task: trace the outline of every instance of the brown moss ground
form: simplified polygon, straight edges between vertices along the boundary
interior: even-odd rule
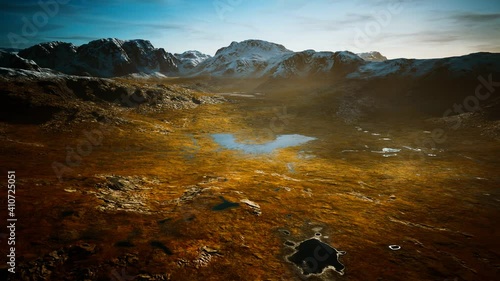
[[[299,133],[320,138],[303,146],[283,149],[271,155],[252,156],[233,151],[221,150],[210,137],[210,133],[234,133],[241,139],[264,140],[269,137],[270,122],[283,105],[283,100],[276,97],[261,99],[235,98],[233,103],[209,105],[191,109],[141,114],[130,111],[123,117],[133,122],[107,128],[102,143],[58,182],[52,168],[53,161],[64,163],[68,147],[77,147],[85,130],[102,128],[96,123],[79,124],[69,132],[48,132],[34,125],[4,125],[2,148],[2,175],[8,169],[17,172],[18,259],[22,266],[55,250],[84,242],[98,246],[95,253],[52,270],[52,280],[64,280],[65,273],[84,267],[95,273],[93,280],[108,280],[112,271],[124,269],[129,275],[166,274],[173,280],[301,280],[300,273],[284,259],[292,251],[282,244],[288,240],[298,242],[314,235],[316,227],[320,227],[324,242],[348,253],[340,259],[346,267],[345,276],[330,272],[325,276],[336,280],[479,280],[494,280],[498,274],[499,249],[498,238],[498,162],[493,159],[499,152],[494,142],[481,139],[482,149],[471,151],[452,138],[445,145],[447,151],[460,150],[477,161],[451,154],[423,161],[408,154],[395,158],[384,158],[369,152],[349,154],[340,152],[345,149],[381,148],[383,143],[329,116],[303,113],[292,98],[285,106],[294,117],[278,134]],[[142,189],[136,193],[151,213],[98,210],[105,202],[95,196],[103,179],[95,175],[115,175],[148,179]],[[220,195],[232,202],[248,199],[258,203],[263,211],[261,216],[255,216],[247,206],[215,212],[213,207],[221,202]],[[381,133],[390,135],[394,140],[389,147],[412,143],[414,130],[394,129],[390,132],[381,128]],[[197,186],[202,192],[189,201],[177,201],[191,186]],[[138,260],[122,266],[113,261],[127,254],[133,254]],[[205,264],[201,258],[204,245],[217,250]],[[157,240],[170,249],[172,256],[150,245]],[[119,241],[128,241],[133,247],[117,247]],[[402,245],[400,251],[388,250],[390,244]],[[305,159],[298,157],[309,154],[315,158]],[[278,229],[291,231],[288,237]],[[475,139],[473,133],[467,139]]]

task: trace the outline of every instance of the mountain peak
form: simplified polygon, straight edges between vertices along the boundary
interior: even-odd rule
[[[383,56],[380,52],[376,51],[372,51],[370,52],[358,53],[357,55],[366,61],[372,61],[377,62],[386,61],[387,59],[387,57]]]
[[[337,51],[339,52],[335,52],[335,56],[339,62],[346,63],[358,62],[362,62],[363,60],[363,58],[362,58],[358,55],[349,51]]]
[[[122,40],[115,38],[104,38],[91,41],[78,47],[70,43],[66,43],[57,41],[44,43],[39,44],[23,50],[19,52],[19,56],[27,59],[34,60],[39,66],[56,70],[67,74],[88,75],[92,75],[102,77],[111,77],[125,75],[133,73],[141,73],[150,74],[160,72],[163,74],[176,74],[178,70],[176,57],[162,49],[157,49],[152,45],[150,41],[141,39],[127,40]]]
[[[73,60],[76,56],[77,51],[77,47],[71,43],[69,43],[58,41],[52,41],[38,44],[30,47],[26,49],[19,51],[19,56],[27,59],[35,61],[40,67],[47,68],[56,69],[60,70],[66,66],[69,61]]]
[[[193,69],[199,64],[208,59],[212,57],[208,55],[195,50],[190,50],[184,52],[180,54],[174,54],[174,55],[179,61],[179,68],[180,72],[187,72]]]
[[[250,39],[239,42],[233,41],[228,47],[224,47],[220,49],[216,52],[215,56],[224,55],[229,56],[233,56],[237,55],[240,56],[245,55],[250,57],[254,56],[254,57],[258,56],[264,58],[269,58],[274,56],[281,55],[287,53],[292,53],[292,51],[287,49],[282,45],[262,40]]]

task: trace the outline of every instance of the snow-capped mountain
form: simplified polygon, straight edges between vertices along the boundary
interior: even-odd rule
[[[330,73],[334,66],[339,67],[343,65],[356,65],[364,61],[356,55],[350,52],[317,52],[313,50],[308,50],[300,52],[294,52],[286,48],[282,45],[260,40],[247,40],[240,42],[233,42],[227,47],[219,49],[214,57],[207,59],[192,70],[191,74],[202,75],[209,75],[223,77],[251,78],[272,77],[276,78],[301,77],[312,75]]]
[[[187,51],[181,54],[170,54],[161,48],[157,49],[148,40],[133,40],[125,41],[113,38],[95,40],[78,47],[70,43],[57,42],[42,43],[23,50],[19,52],[20,56],[34,61],[43,68],[48,68],[68,74],[85,75],[104,77],[111,77],[129,75],[136,77],[142,77],[170,75],[183,76],[209,75],[217,77],[257,78],[264,77],[303,77],[328,73],[346,66],[356,66],[364,61],[351,52],[317,52],[313,50],[294,52],[281,45],[261,40],[248,40],[240,42],[232,42],[229,46],[219,49],[213,57],[197,51]]]
[[[186,73],[192,71],[197,65],[210,58],[212,57],[210,56],[202,53],[198,51],[192,50],[185,52],[181,54],[174,54],[174,55],[178,60],[178,64],[179,72],[182,73]]]
[[[161,48],[157,50],[148,40],[133,40],[125,41],[113,38],[95,40],[81,46],[77,47],[70,43],[58,42],[52,42],[39,44],[18,52],[20,56],[34,61],[41,66],[53,69],[68,74],[75,74],[79,75],[84,74],[102,77],[109,77],[120,76],[135,73],[142,73],[149,74],[153,73],[172,74],[177,73],[177,66],[178,60],[171,54]]]
[[[432,75],[438,75],[441,77],[461,77],[475,73],[494,73],[500,71],[500,58],[499,54],[489,53],[475,53],[464,56],[436,59],[396,59],[379,62],[371,62],[360,65],[358,68],[347,76],[349,78],[361,78],[365,79],[389,77],[426,77]]]
[[[366,61],[377,62],[385,61],[388,59],[379,52],[375,51],[371,51],[371,52],[358,53],[357,55]]]
[[[275,64],[264,73],[267,75],[276,78],[306,77],[313,75],[322,75],[331,73],[335,71],[339,72],[356,66],[363,62],[363,60],[354,54],[348,51],[334,52],[317,52],[313,50],[307,50],[305,51],[284,55],[279,62]]]
[[[128,41],[123,41],[122,47],[126,54],[129,58],[131,63],[134,67],[136,72],[143,73],[154,73],[158,72],[163,73],[173,73],[177,71],[176,64],[177,66],[177,60],[173,55],[167,52],[162,48],[157,49],[152,45],[150,41],[144,40],[132,40]]]
[[[156,49],[148,40],[133,40],[125,41],[112,38],[92,41],[87,44],[78,47],[76,61],[73,63],[78,70],[88,72],[93,75],[103,77],[107,77],[120,76],[135,73],[139,73],[150,74],[154,73],[171,74],[177,72],[176,58],[172,54],[168,53],[163,49]]]
[[[310,74],[325,72],[329,71],[332,69],[334,62],[333,57],[334,53],[330,52],[316,52],[313,50],[306,50],[306,51],[288,54],[282,57],[280,61],[274,64],[268,69],[267,73],[270,73],[274,77],[279,77],[304,76]]]
[[[290,50],[286,49],[284,46],[260,40],[247,40],[240,42],[233,42],[227,47],[222,48],[217,51],[214,57],[207,59],[198,65],[191,73],[199,75],[225,76],[230,77],[260,77],[264,75],[265,71],[269,66],[277,63],[282,59],[283,55],[294,53]]]
[[[500,67],[499,54],[479,53],[458,57],[438,59],[398,59],[388,60],[378,52],[355,54],[347,51],[333,52],[317,52],[313,50],[293,52],[282,45],[260,40],[247,40],[240,42],[232,42],[229,46],[219,49],[213,57],[196,51],[189,51],[174,55],[161,48],[156,48],[147,40],[132,40],[126,41],[111,38],[95,40],[78,47],[70,43],[58,42],[42,43],[20,51],[18,55],[2,52],[2,66],[29,70],[50,69],[68,74],[110,77],[129,75],[133,77],[198,76],[205,76],[243,78],[285,78],[319,76],[324,77],[343,77],[357,79],[368,79],[386,77],[424,77],[435,73],[442,77],[457,77],[486,70],[497,71]]]

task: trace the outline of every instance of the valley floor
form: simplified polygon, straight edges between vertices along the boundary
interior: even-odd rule
[[[39,126],[3,123],[1,129],[2,178],[6,181],[7,169],[16,171],[16,275],[15,280],[237,280],[494,280],[500,275],[500,189],[498,141],[481,136],[474,130],[450,131],[445,142],[429,146],[432,128],[428,124],[399,120],[389,123],[362,122],[341,119],[334,112],[310,106],[299,97],[285,99],[264,93],[226,94],[227,103],[203,105],[195,108],[138,114],[132,110],[121,114],[128,122],[123,124],[81,123],[70,131],[48,132]],[[287,259],[300,242],[315,237],[341,252],[337,260],[346,267],[340,273],[331,268],[318,275],[308,274]],[[215,141],[213,134],[232,134],[238,143],[265,144],[282,135],[300,134],[316,139],[300,145],[275,150],[271,153],[253,154],[224,148]],[[336,253],[319,251],[301,267],[306,269]],[[6,192],[2,197],[2,218],[7,212]],[[2,235],[2,248],[6,248],[6,235]],[[389,249],[391,245],[401,246],[399,250]]]

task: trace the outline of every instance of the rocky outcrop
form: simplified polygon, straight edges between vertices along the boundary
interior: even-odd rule
[[[33,61],[28,59],[23,58],[15,54],[2,51],[0,51],[0,67],[9,68],[21,69],[33,71],[39,71],[40,67]]]

